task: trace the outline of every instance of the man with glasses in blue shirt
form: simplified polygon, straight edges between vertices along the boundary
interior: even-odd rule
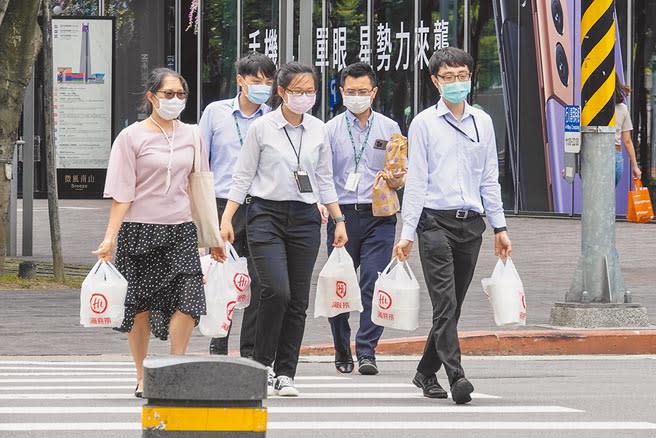
[[[449,380],[453,401],[458,404],[469,403],[474,387],[468,380],[462,367],[457,327],[463,301],[473,276],[485,228],[481,214],[485,212],[489,223],[495,234],[495,254],[505,259],[511,255],[512,245],[507,233],[498,177],[498,164],[493,123],[488,114],[469,105],[465,100],[471,89],[471,74],[474,59],[467,52],[453,47],[436,50],[429,61],[430,78],[442,97],[437,104],[426,109],[415,117],[409,128],[409,148],[408,171],[402,211],[403,226],[400,240],[394,248],[394,255],[401,260],[407,260],[412,247],[416,231],[423,273],[433,308],[433,323],[413,383],[422,390],[424,396],[432,398],[447,398],[447,393],[437,381],[436,374],[443,364]]]
[[[236,78],[240,91],[236,97],[211,103],[205,109],[199,123],[201,134],[209,152],[210,167],[214,175],[215,194],[219,218],[221,218],[227,202],[227,198],[232,182],[232,175],[248,129],[252,122],[271,110],[268,105],[276,67],[272,60],[265,55],[257,52],[252,52],[235,62]],[[251,261],[247,239],[245,206],[238,209],[233,219],[235,238],[233,246],[239,255],[247,257],[249,273],[251,280],[251,304],[244,311],[240,336],[240,356],[245,357],[252,357],[255,337],[257,310],[259,302],[259,287],[256,273]],[[223,338],[213,338],[210,343],[210,354],[228,354],[228,335]],[[244,203],[249,203],[248,196]]]
[[[384,329],[371,321],[372,300],[374,285],[378,275],[388,263],[395,236],[396,216],[378,217],[372,215],[372,195],[375,178],[378,172],[384,170],[386,145],[393,133],[400,133],[398,123],[370,108],[378,90],[376,76],[371,66],[360,62],[347,66],[341,73],[341,93],[346,111],[330,120],[326,126],[333,157],[333,173],[341,211],[344,215],[347,232],[349,239],[345,247],[352,258],[356,269],[360,267],[360,285],[363,310],[355,340],[357,357],[359,364],[358,371],[365,375],[374,375],[378,373],[375,357],[375,349]],[[354,364],[350,347],[351,329],[349,323],[349,313],[344,313],[329,319],[335,346],[335,367],[341,373],[353,372]],[[404,173],[383,175],[390,188],[397,189],[403,185]],[[331,253],[335,224],[331,220],[328,225],[327,249]]]

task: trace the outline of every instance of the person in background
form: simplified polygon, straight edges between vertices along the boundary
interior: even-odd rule
[[[614,99],[615,97],[615,147],[616,151],[615,156],[615,185],[617,186],[621,178],[624,167],[624,160],[621,147],[623,143],[629,157],[631,170],[633,178],[641,179],[641,171],[638,165],[634,146],[632,140],[631,135],[633,127],[628,108],[625,102],[631,91],[630,87],[621,83],[617,78]]]
[[[318,80],[311,67],[295,62],[281,66],[276,74],[273,87],[275,94],[274,110],[253,122],[247,134],[235,169],[226,207],[221,222],[222,238],[234,242],[233,217],[248,193],[253,197],[247,208],[247,225],[250,250],[260,283],[261,298],[257,319],[254,359],[268,367],[268,393],[283,396],[299,396],[294,381],[305,324],[312,274],[320,243],[321,215],[316,203],[323,202],[337,223],[333,245],[341,248],[347,241],[344,219],[339,208],[333,180],[330,147],[325,137],[323,121],[305,113],[314,107]]]
[[[378,373],[375,357],[375,349],[384,329],[371,321],[372,300],[375,281],[388,263],[395,237],[396,215],[377,217],[372,215],[372,192],[377,173],[384,170],[386,146],[392,134],[401,132],[398,123],[370,108],[378,90],[375,72],[369,64],[357,62],[342,69],[340,89],[346,111],[332,119],[326,124],[333,160],[333,172],[340,208],[346,218],[346,227],[349,238],[346,248],[354,262],[355,268],[360,270],[360,286],[363,308],[355,341],[356,356],[358,360],[358,370],[361,374],[374,375]],[[329,319],[335,347],[335,365],[338,372],[345,373],[353,372],[354,365],[350,346],[351,330],[349,323],[349,313],[343,313]],[[394,175],[387,173],[383,176],[391,189],[398,189],[403,185],[404,173]],[[332,252],[336,224],[332,220],[328,225],[328,254]]]
[[[205,299],[196,228],[192,221],[189,198],[187,194],[188,178],[193,166],[195,143],[193,131],[196,127],[176,120],[185,106],[188,90],[186,80],[176,72],[163,67],[152,71],[146,84],[145,111],[151,115],[141,122],[136,122],[121,131],[114,142],[108,164],[104,195],[112,200],[109,220],[104,239],[94,253],[100,259],[109,261],[116,246],[116,267],[128,282],[124,322],[117,330],[127,333],[128,342],[136,370],[137,384],[134,395],[141,398],[143,385],[143,361],[146,356],[151,333],[163,340],[170,338],[170,353],[179,355],[185,353],[193,328],[205,312]],[[224,261],[225,248],[212,248],[214,259]],[[203,170],[208,170],[206,150],[201,141]]]
[[[437,381],[436,372],[444,365],[454,402],[460,404],[469,402],[474,388],[466,377],[462,366],[457,326],[466,293],[473,276],[485,228],[481,215],[484,211],[495,235],[495,254],[505,259],[511,255],[512,245],[507,233],[498,177],[498,164],[493,123],[488,114],[469,105],[466,100],[471,88],[472,56],[466,52],[453,46],[435,51],[429,61],[431,79],[441,96],[437,104],[426,109],[415,117],[409,128],[409,159],[402,211],[403,225],[400,241],[395,245],[393,255],[402,261],[408,259],[416,233],[423,273],[433,309],[433,324],[428,336],[423,354],[412,382],[423,391],[424,396],[432,398],[447,398],[447,393]]]
[[[271,95],[271,88],[276,67],[272,60],[265,55],[257,52],[252,52],[235,62],[236,78],[240,91],[236,97],[215,102],[208,105],[202,115],[199,126],[203,139],[208,146],[210,167],[214,175],[215,194],[219,219],[225,208],[232,179],[232,174],[245,137],[252,122],[261,116],[269,112],[270,108],[267,104]],[[245,357],[252,357],[255,337],[257,310],[259,303],[259,284],[249,251],[246,228],[246,207],[237,210],[233,218],[235,238],[233,245],[238,254],[247,258],[249,273],[251,280],[251,303],[244,311],[240,335],[240,356]],[[228,354],[228,334],[225,338],[213,338],[209,345],[210,354]],[[250,203],[250,196],[246,196],[245,204]]]

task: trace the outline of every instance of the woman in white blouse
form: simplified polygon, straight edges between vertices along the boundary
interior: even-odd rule
[[[341,248],[348,240],[333,181],[331,149],[325,135],[323,121],[305,113],[313,108],[316,99],[317,79],[311,67],[293,61],[281,67],[276,75],[273,87],[275,109],[252,123],[244,142],[235,170],[226,208],[221,221],[222,237],[232,242],[234,238],[232,223],[233,215],[248,193],[253,197],[247,208],[247,230],[250,249],[261,285],[261,297],[253,358],[269,368],[269,393],[285,396],[297,396],[298,392],[293,383],[303,335],[312,274],[320,244],[321,215],[316,206],[317,202],[324,204],[337,224],[333,245]]]

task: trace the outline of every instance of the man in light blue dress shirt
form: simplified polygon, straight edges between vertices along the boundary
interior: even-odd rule
[[[449,47],[435,51],[429,62],[432,81],[442,96],[439,102],[418,114],[410,124],[408,171],[402,211],[403,225],[401,238],[394,248],[394,255],[401,260],[406,260],[412,247],[416,231],[423,272],[433,308],[433,323],[413,383],[423,390],[424,396],[432,398],[447,398],[447,393],[438,383],[436,373],[443,364],[449,380],[453,401],[458,404],[469,403],[474,388],[465,376],[461,363],[457,326],[463,302],[474,272],[485,226],[481,214],[485,212],[495,234],[495,254],[505,259],[510,256],[512,247],[507,231],[498,179],[498,163],[493,124],[488,114],[469,105],[465,100],[471,89],[472,56],[460,49]]]
[[[375,359],[375,349],[384,329],[371,321],[372,300],[374,285],[378,275],[386,266],[394,243],[396,216],[378,217],[372,215],[372,196],[375,177],[384,167],[386,145],[392,134],[400,133],[398,123],[370,108],[377,91],[375,73],[370,65],[359,62],[346,67],[341,74],[341,91],[347,111],[330,120],[326,125],[333,158],[333,173],[341,210],[346,218],[346,227],[349,239],[345,247],[352,258],[356,269],[360,267],[360,285],[363,308],[355,341],[359,373],[371,375],[379,373]],[[335,365],[338,372],[349,373],[353,371],[354,365],[350,347],[351,329],[349,323],[349,312],[329,318],[335,346]],[[396,175],[386,174],[385,178],[389,186],[394,189],[401,188],[404,176],[402,172]],[[335,224],[331,221],[328,226],[327,249],[331,253]]]
[[[236,80],[241,90],[236,97],[211,103],[205,109],[199,123],[202,138],[208,147],[210,167],[214,175],[214,184],[218,213],[220,219],[225,208],[232,181],[232,175],[247,132],[252,122],[270,110],[266,103],[270,97],[276,66],[270,58],[261,53],[251,52],[236,62],[235,67],[237,73]],[[252,357],[255,336],[257,309],[259,302],[259,285],[255,270],[251,262],[246,233],[245,208],[240,208],[235,215],[234,220],[235,237],[234,246],[239,255],[247,257],[249,266],[249,274],[251,278],[251,304],[244,311],[240,336],[240,353],[242,357]],[[224,338],[213,338],[210,343],[210,354],[228,354],[228,335]]]

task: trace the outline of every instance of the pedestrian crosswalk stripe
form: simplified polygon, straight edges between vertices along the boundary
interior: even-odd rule
[[[285,422],[274,422],[268,422],[268,430],[373,430],[389,429],[410,430],[505,430],[656,430],[656,423],[642,422],[534,422],[527,421],[507,422],[435,422],[372,422]]]
[[[125,361],[107,361],[103,362],[91,361],[22,361],[0,360],[0,365],[46,365],[55,367],[64,365],[68,366],[72,365],[89,366],[125,366],[134,367],[133,362]]]
[[[95,376],[118,375],[130,375],[134,374],[134,370],[128,370],[126,371],[104,372],[89,372],[85,371],[79,372],[75,371],[67,372],[59,372],[55,371],[49,372],[26,372],[4,373],[0,373],[0,376],[6,377],[17,376]]]
[[[29,378],[18,378],[0,379],[0,384],[19,383],[68,383],[77,382],[81,383],[102,382],[135,382],[135,377],[115,378],[100,378],[89,377],[85,378],[41,378],[37,379]]]
[[[94,371],[98,372],[103,371],[118,371],[122,372],[133,371],[122,367],[105,367],[107,368],[99,367],[63,367],[41,366],[0,366],[0,370],[5,371],[49,371],[53,370],[60,371]]]
[[[105,399],[130,399],[135,397],[130,393],[102,393],[90,392],[88,393],[16,393],[0,394],[0,400],[71,400],[75,399],[82,400]],[[313,399],[404,399],[423,398],[422,393],[419,390],[411,392],[356,392],[352,393],[348,392],[301,392],[300,398]],[[500,398],[499,396],[477,393],[473,393],[471,397],[482,399],[495,399]],[[274,396],[270,399],[275,399],[280,398],[279,396]]]
[[[294,385],[298,388],[415,388],[415,385],[408,383],[369,383],[350,382],[346,383],[299,383]]]
[[[99,389],[108,390],[113,390],[111,389],[120,390],[133,389],[135,385],[73,385],[22,385],[18,386],[0,386],[0,391],[23,391],[46,390],[101,390]]]
[[[381,405],[377,406],[267,406],[268,412],[273,415],[290,414],[319,414],[323,413],[346,414],[383,414],[400,413],[404,414],[449,413],[460,413],[464,414],[479,413],[489,414],[494,413],[506,414],[525,413],[581,413],[586,411],[559,406],[464,406],[449,405],[445,406],[394,406]],[[0,415],[34,414],[141,414],[142,406],[24,406],[15,407],[0,407]]]
[[[284,422],[270,421],[267,426],[267,430],[431,430],[623,430],[656,430],[656,423],[640,422],[534,422],[527,421],[505,422],[455,422],[451,421],[447,422],[391,422],[379,421],[357,422]],[[64,431],[141,430],[141,422],[72,422],[70,423],[10,423],[0,424],[0,431]]]

